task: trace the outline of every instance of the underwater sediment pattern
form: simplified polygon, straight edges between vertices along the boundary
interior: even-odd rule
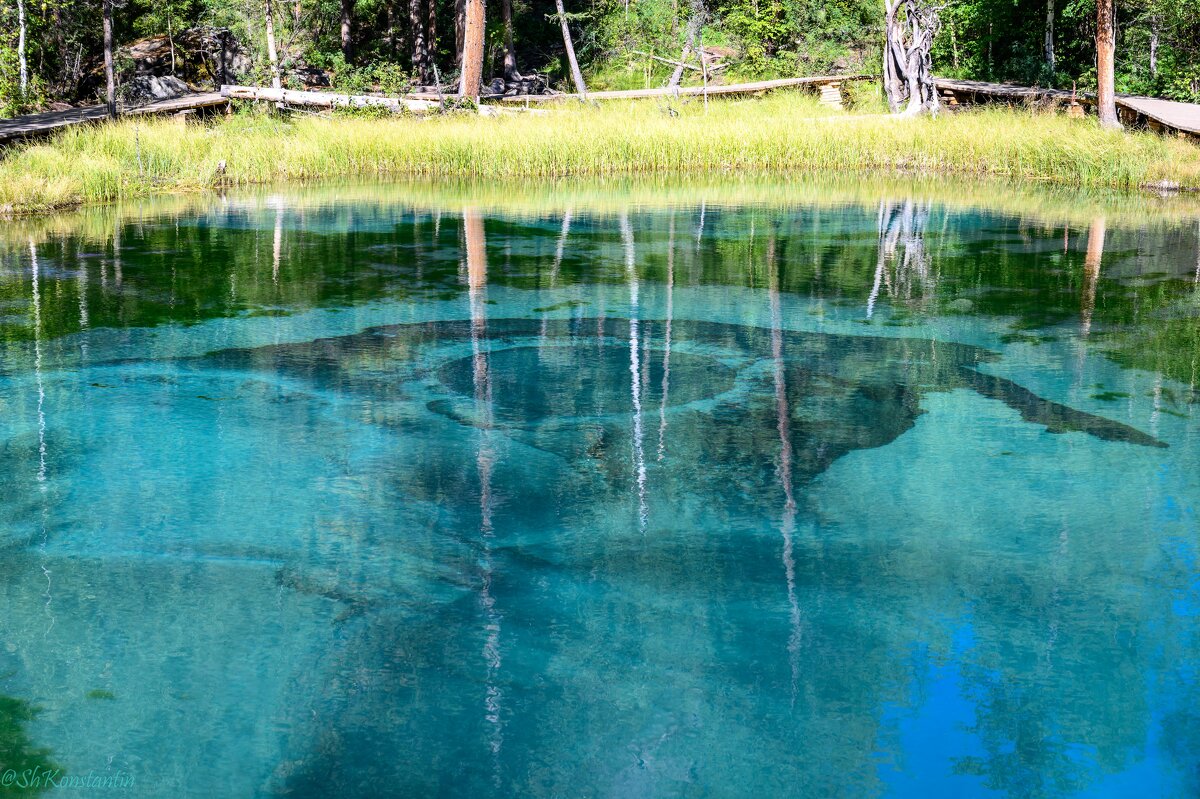
[[[398,200],[389,204],[277,197],[197,211],[4,238],[0,274],[4,363],[0,367],[0,772],[51,775],[19,792],[65,795],[329,797],[1193,796],[1200,787],[1200,600],[1196,394],[1183,353],[1197,283],[1195,228],[1036,223],[1010,214],[915,203],[482,211]]]

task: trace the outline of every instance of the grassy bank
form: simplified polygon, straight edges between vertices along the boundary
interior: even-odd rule
[[[15,212],[39,211],[165,192],[199,190],[215,187],[367,175],[419,177],[496,178],[657,174],[851,172],[987,176],[1093,188],[1129,189],[1163,179],[1200,186],[1200,147],[1154,135],[1103,132],[1091,121],[1017,110],[992,110],[946,115],[938,119],[901,120],[881,115],[830,112],[803,95],[781,94],[759,100],[685,105],[676,117],[655,103],[558,108],[543,115],[517,115],[497,119],[465,114],[432,118],[367,119],[295,117],[289,121],[248,114],[205,126],[152,119],[68,130],[50,142],[10,151],[0,164],[0,208]]]

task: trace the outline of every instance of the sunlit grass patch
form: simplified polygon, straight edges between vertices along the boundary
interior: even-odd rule
[[[697,101],[645,101],[587,106],[563,103],[542,113],[487,118],[469,114],[385,119],[298,116],[286,121],[259,114],[238,114],[233,120],[183,126],[173,121],[144,119],[66,130],[50,143],[11,151],[0,164],[0,207],[29,211],[140,196],[157,192],[360,175],[419,177],[492,178],[731,173],[841,173],[857,171],[911,175],[959,174],[1099,188],[1129,189],[1166,178],[1189,186],[1200,184],[1200,147],[1148,133],[1110,133],[1090,121],[1022,110],[992,109],[909,120],[868,112],[839,113],[819,106],[811,96],[783,92],[757,99]]]

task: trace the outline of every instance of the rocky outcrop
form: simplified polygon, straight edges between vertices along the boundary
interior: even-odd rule
[[[248,51],[226,28],[198,27],[179,32],[171,39],[164,35],[144,38],[118,50],[118,63],[133,64],[121,74],[122,82],[141,76],[165,77],[172,76],[190,84],[211,87],[226,83],[237,83],[251,71],[253,65]]]

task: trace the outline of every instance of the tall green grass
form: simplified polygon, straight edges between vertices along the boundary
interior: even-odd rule
[[[882,115],[829,112],[801,94],[779,94],[765,99],[687,104],[672,111],[656,102],[559,107],[541,114],[516,114],[499,118],[459,115],[426,118],[364,119],[297,117],[288,122],[252,113],[207,125],[148,119],[69,129],[50,142],[11,151],[0,163],[0,208],[23,212],[219,186],[371,175],[500,179],[523,177],[606,176],[649,174],[800,173],[834,174],[860,171],[921,176],[949,174],[996,177],[1084,187],[1126,189],[1164,179],[1200,186],[1200,147],[1151,134],[1105,132],[1091,121],[1018,110],[983,110],[908,121]]]

